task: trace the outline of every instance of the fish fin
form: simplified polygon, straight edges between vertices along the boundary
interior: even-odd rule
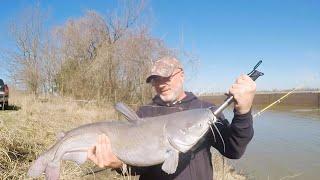
[[[133,109],[132,109],[125,104],[121,102],[118,102],[117,104],[116,102],[115,109],[125,116],[128,121],[131,122],[139,122],[137,121],[141,120]]]
[[[84,164],[82,163],[86,162],[87,158],[87,152],[82,151],[79,151],[75,152],[68,152],[63,155],[62,159],[65,160],[73,161],[77,163],[79,165]]]
[[[169,144],[170,142],[171,147],[172,147],[181,152],[185,153],[185,152],[188,150],[184,149],[175,143],[170,136],[169,134],[167,137]]]
[[[172,149],[168,151],[167,154],[168,155],[165,160],[162,166],[162,170],[166,172],[167,174],[171,174],[175,173],[176,170],[178,165],[179,159],[179,152],[175,150]]]
[[[54,163],[55,162],[51,162],[49,163],[48,164],[48,165],[45,171],[46,176],[46,180],[58,180],[60,175],[60,162]]]
[[[56,134],[56,140],[59,141],[67,134],[63,131],[62,131]]]

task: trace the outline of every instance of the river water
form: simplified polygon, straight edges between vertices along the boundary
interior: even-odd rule
[[[285,108],[284,110],[278,111],[268,111],[262,114],[261,116],[254,119],[254,125],[255,133],[254,137],[248,146],[244,156],[239,160],[232,160],[231,163],[238,169],[248,175],[250,179],[320,179],[320,109],[292,108]],[[227,111],[225,114],[228,119],[232,118],[231,111]]]

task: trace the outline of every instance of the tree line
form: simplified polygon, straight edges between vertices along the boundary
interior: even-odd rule
[[[35,6],[28,9],[16,20],[10,25],[10,33],[14,41],[15,49],[6,52],[8,58],[10,62],[10,74],[11,78],[15,83],[29,92],[36,95],[44,93],[49,94],[56,94],[64,96],[71,96],[78,99],[95,99],[104,100],[109,102],[122,101],[130,103],[143,103],[152,96],[151,87],[145,83],[145,79],[151,64],[154,60],[161,56],[174,54],[174,51],[166,47],[162,40],[151,35],[148,26],[140,21],[143,15],[146,5],[145,1],[122,1],[120,10],[103,15],[93,10],[87,12],[81,17],[68,19],[63,25],[47,28],[47,14],[41,10],[40,6]]]

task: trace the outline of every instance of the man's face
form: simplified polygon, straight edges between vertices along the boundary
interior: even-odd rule
[[[183,85],[184,77],[183,70],[181,69],[175,69],[171,76],[169,77],[161,77],[159,76],[153,79],[152,80],[152,85],[155,89],[157,93],[164,102],[172,102],[176,101],[183,92]]]

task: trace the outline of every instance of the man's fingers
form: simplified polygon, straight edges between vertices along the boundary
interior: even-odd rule
[[[92,146],[94,147],[90,147],[88,150],[87,154],[87,158],[94,162],[96,165],[98,161],[96,155],[96,146]]]
[[[242,78],[245,80],[250,81],[254,81],[247,75],[242,75]]]
[[[230,87],[233,89],[236,89],[241,87],[243,85],[241,84],[234,84]]]
[[[235,82],[230,88],[229,93],[233,95],[236,103],[235,102],[235,107],[238,112],[242,114],[246,113],[250,110],[253,100],[254,95],[256,90],[256,85],[254,81],[247,75],[242,75],[238,77]]]
[[[104,140],[107,145],[110,145],[110,139],[104,134],[103,133]]]
[[[95,152],[95,146],[91,147],[90,147],[87,152],[87,158],[91,160],[92,160],[92,159],[95,155],[94,156]]]
[[[248,89],[246,85],[240,84],[233,84],[230,89],[229,92],[230,94],[235,95],[241,93],[243,93]]]
[[[106,135],[104,134],[100,135],[99,134],[98,141],[97,150],[98,166],[102,168],[105,166],[109,166],[109,152],[111,147],[110,146],[110,142]]]
[[[107,152],[108,154],[107,149],[108,151],[107,147],[108,149],[107,145],[108,145],[106,141],[106,139],[107,139],[105,135],[103,135],[105,134],[101,135],[101,142],[100,146],[101,144],[101,149],[100,149],[102,153],[101,157],[104,163],[106,160],[109,160],[107,159],[106,158],[107,153],[106,155]]]
[[[243,82],[245,80],[240,77],[238,77],[235,82],[234,84],[239,84]]]
[[[251,84],[255,82],[249,77],[250,76],[245,75],[242,75],[240,76],[236,79],[235,84]]]
[[[104,134],[98,136],[97,142],[96,146],[88,149],[88,159],[89,159],[95,163],[97,165],[102,168],[107,166],[108,167],[120,167],[122,164],[122,162],[112,153],[110,139]]]
[[[103,152],[102,149],[103,144],[102,135],[99,135],[98,138],[98,142],[96,150],[97,161],[97,165],[101,168],[105,167],[104,166]]]

